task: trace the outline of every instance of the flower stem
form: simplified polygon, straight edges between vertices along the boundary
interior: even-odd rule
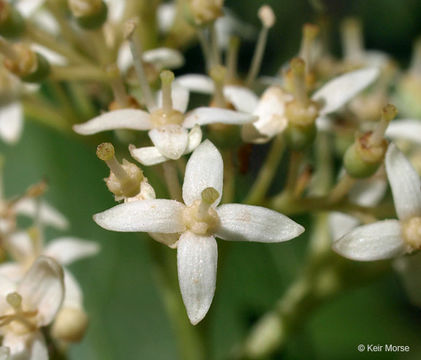
[[[258,174],[257,178],[244,202],[248,204],[259,204],[263,199],[276,173],[278,165],[282,158],[283,153],[285,149],[285,144],[282,136],[277,136],[272,143],[271,148],[267,156],[265,161]]]

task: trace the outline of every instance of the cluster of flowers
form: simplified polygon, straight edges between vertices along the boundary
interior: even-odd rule
[[[275,15],[268,5],[261,6],[258,13],[262,26],[248,75],[243,79],[237,72],[238,40],[227,40],[231,32],[254,33],[252,28],[225,15],[222,0],[188,0],[188,26],[196,32],[205,57],[207,75],[189,74],[176,77],[167,69],[180,67],[184,60],[182,54],[172,48],[158,48],[144,52],[137,19],[126,20],[124,1],[68,0],[68,17],[55,19],[53,29],[39,29],[35,24],[41,21],[40,13],[53,20],[60,9],[40,1],[23,15],[9,3],[0,0],[0,49],[5,59],[2,71],[2,105],[0,116],[0,131],[7,140],[17,139],[21,122],[20,94],[31,90],[21,86],[21,80],[35,82],[55,76],[60,79],[66,73],[77,77],[79,69],[100,72],[112,89],[114,101],[108,104],[108,111],[72,127],[80,135],[90,135],[111,130],[122,136],[121,130],[147,131],[151,144],[128,147],[131,157],[144,166],[161,165],[171,199],[157,198],[154,188],[138,165],[126,160],[118,162],[112,143],[101,143],[96,154],[111,170],[105,184],[120,204],[94,216],[95,222],[105,229],[126,232],[146,232],[155,240],[177,250],[178,275],[181,293],[190,321],[195,325],[205,317],[214,296],[217,265],[217,245],[214,237],[230,241],[282,242],[298,237],[305,229],[276,210],[288,209],[288,204],[314,198],[311,189],[314,178],[302,169],[303,157],[290,156],[296,177],[289,187],[287,197],[266,198],[275,170],[269,167],[261,194],[246,204],[223,203],[224,161],[218,148],[235,149],[244,144],[258,144],[280,141],[286,145],[292,154],[307,154],[321,134],[336,138],[338,152],[344,161],[337,184],[330,193],[320,195],[320,203],[339,204],[348,196],[348,201],[356,205],[352,214],[334,212],[330,215],[333,249],[347,258],[363,261],[397,258],[396,267],[403,275],[413,302],[421,304],[421,293],[417,281],[421,259],[414,253],[421,248],[421,184],[418,173],[398,147],[410,156],[419,170],[421,135],[421,112],[416,99],[421,90],[421,45],[417,44],[411,68],[402,75],[389,56],[378,51],[366,51],[362,45],[360,25],[355,21],[347,21],[343,28],[345,56],[340,60],[334,59],[318,35],[319,27],[309,24],[304,25],[302,42],[297,56],[282,68],[277,76],[257,78],[260,68],[269,29],[275,24]],[[2,344],[13,349],[15,323],[31,335],[32,346],[24,351],[36,351],[42,343],[36,329],[52,322],[62,302],[81,306],[80,290],[77,296],[67,289],[79,290],[74,278],[61,268],[51,257],[63,264],[98,251],[93,244],[76,242],[68,239],[53,243],[41,251],[42,237],[39,232],[28,234],[11,232],[5,238],[11,253],[23,265],[8,267],[7,278],[20,281],[18,287],[7,291],[2,300],[10,309],[1,317],[7,330]],[[46,41],[46,34],[55,35],[90,34],[102,63],[100,71],[68,47]],[[376,207],[386,195],[387,179],[391,186],[398,219],[373,222],[373,216],[363,216],[361,211]],[[161,31],[169,31],[178,16],[173,4],[161,8]],[[207,105],[188,109],[191,92],[211,95]],[[32,40],[31,44],[6,40],[6,35],[17,36],[23,33]],[[394,121],[398,110],[386,101],[392,97],[408,118]],[[70,15],[74,22],[68,23],[70,34],[60,33],[64,29]],[[256,90],[259,84],[266,87],[260,95]],[[183,186],[179,184],[179,175],[184,176]],[[157,90],[158,73],[162,88]],[[391,94],[391,84],[399,83]],[[182,160],[191,153],[186,164]],[[221,62],[225,52],[225,67]]]
[[[48,351],[45,335],[57,344],[57,348],[65,348],[69,345],[82,339],[88,324],[88,318],[83,306],[83,293],[76,279],[66,267],[66,266],[79,259],[95,255],[100,250],[96,243],[72,237],[60,237],[45,244],[43,228],[48,225],[60,230],[68,229],[68,220],[60,213],[39,197],[45,192],[46,184],[42,182],[32,186],[22,195],[8,199],[0,198],[0,232],[2,255],[2,262],[0,266],[0,331],[2,338],[1,359],[48,359]],[[18,225],[18,215],[33,218],[33,225],[25,230]]]

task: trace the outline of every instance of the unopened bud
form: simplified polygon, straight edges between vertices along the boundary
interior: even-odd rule
[[[51,333],[54,338],[67,342],[79,342],[83,337],[86,331],[88,324],[88,318],[86,314],[82,309],[76,308],[67,307],[63,307],[58,313],[52,326]]]
[[[264,27],[269,28],[270,28],[275,24],[276,20],[275,14],[274,13],[272,9],[269,5],[264,5],[259,8],[258,12],[258,16],[262,23]]]
[[[0,1],[0,35],[9,38],[13,38],[17,37],[21,35],[25,29],[25,23],[23,18],[21,14],[11,5],[5,1]]]
[[[78,24],[85,29],[91,30],[99,28],[104,24],[107,18],[108,13],[108,9],[106,4],[101,0],[68,0],[69,7]]]

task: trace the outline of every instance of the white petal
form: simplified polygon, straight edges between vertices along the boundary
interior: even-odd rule
[[[249,89],[245,87],[239,86],[224,86],[224,95],[229,102],[233,104],[236,110],[247,113],[252,113],[255,109],[259,100],[255,93]]]
[[[399,139],[408,140],[413,142],[417,144],[421,144],[421,120],[417,119],[403,119],[401,120],[395,120],[390,123],[386,131],[386,136],[392,139]]]
[[[62,307],[69,307],[73,308],[82,309],[83,307],[83,293],[81,288],[79,284],[75,278],[69,271],[65,269],[64,272],[64,277],[65,293],[63,302]]]
[[[45,341],[44,337],[40,331],[36,331],[35,333],[21,334],[16,334],[12,331],[8,331],[5,336],[3,340],[2,345],[10,349],[10,360],[48,360],[48,350]]]
[[[218,204],[222,195],[223,179],[223,161],[221,155],[217,149],[209,140],[205,140],[202,144],[198,146],[191,156],[187,163],[182,191],[185,204],[189,206],[196,200],[201,198],[201,192],[208,187],[212,187],[219,193],[219,197],[215,203]]]
[[[56,209],[50,205],[45,201],[41,200],[39,211],[40,220],[45,224],[62,230],[67,229],[69,225],[68,221],[65,216]],[[38,209],[37,200],[32,198],[24,198],[15,205],[15,211],[19,214],[28,216],[34,218],[37,214]]]
[[[180,158],[184,153],[187,147],[188,141],[188,134],[187,130],[179,125],[168,125],[150,130],[148,134],[151,140],[160,153],[167,158],[175,160]]]
[[[185,231],[185,226],[182,221],[182,214],[184,205],[174,200],[157,199],[155,200],[144,200],[131,202],[118,205],[101,213],[94,215],[94,221],[102,227],[108,230],[126,232],[151,232],[174,233]]]
[[[125,7],[126,5],[126,1],[120,0],[105,0],[106,3],[108,7],[108,13],[109,19],[115,22],[121,21],[124,14]]]
[[[15,262],[5,262],[0,265],[0,277],[3,282],[3,278],[6,278],[15,283],[19,282],[23,277],[25,274],[25,268],[24,264]],[[3,292],[1,291],[0,291],[1,294]]]
[[[353,216],[346,214],[338,212],[332,212],[328,218],[329,227],[332,239],[336,240],[340,238],[349,232],[360,224],[359,220]]]
[[[59,37],[60,27],[58,23],[58,22],[51,12],[45,9],[42,8],[37,10],[35,14],[32,17],[32,19],[36,25],[45,31],[49,32],[50,34]],[[31,1],[33,0],[27,0],[29,1],[27,2]]]
[[[188,113],[184,121],[183,126],[190,128],[197,124],[199,125],[203,125],[215,123],[220,123],[238,125],[242,125],[257,120],[257,117],[251,114],[244,113],[225,109],[218,108],[200,107]]]
[[[4,246],[10,254],[12,258],[19,262],[24,262],[31,261],[32,258],[36,256],[36,250],[34,247],[34,243],[30,236],[28,232],[24,231],[20,231],[13,233],[4,239]]]
[[[410,163],[398,148],[392,143],[391,143],[386,154],[386,170],[389,182],[391,186],[395,207],[399,219],[405,220],[413,216],[421,216],[421,182],[418,174]]]
[[[405,289],[411,302],[416,306],[421,307],[421,281],[420,283],[421,275],[421,254],[419,251],[417,254],[411,255],[401,257],[395,260],[394,267],[400,275],[402,279]]]
[[[160,31],[165,33],[169,31],[171,28],[173,24],[175,18],[176,12],[176,8],[175,3],[166,3],[159,5],[157,11],[157,18],[158,26]]]
[[[174,109],[179,111],[184,114],[186,111],[188,106],[189,98],[189,91],[185,87],[181,86],[176,83],[173,83],[172,87],[171,92],[173,107]],[[158,108],[162,108],[162,91],[159,91],[157,97]]]
[[[38,326],[44,326],[49,324],[53,319],[60,307],[64,297],[64,284],[63,271],[60,265],[54,259],[44,256],[40,256],[33,264],[26,274],[17,288],[17,292],[22,296],[23,302],[23,306],[30,310],[37,310],[37,322]]]
[[[186,232],[181,235],[177,247],[177,263],[180,288],[182,296],[190,322],[195,325],[201,321],[209,310],[214,295],[216,282],[217,262],[217,244],[214,237],[208,237],[195,235],[191,232]]]
[[[161,153],[155,146],[149,147],[135,148],[132,144],[129,148],[131,156],[138,161],[143,165],[149,166],[158,164],[167,161],[168,159],[164,156]]]
[[[157,241],[166,245],[171,248],[175,248],[180,235],[179,234],[175,234],[153,233],[148,233],[150,237],[156,241]],[[1,265],[0,267],[1,269]]]
[[[122,72],[126,72],[128,68],[132,65],[133,61],[133,59],[129,43],[125,40],[120,47],[118,52],[117,59],[117,63],[118,67]]]
[[[177,50],[170,48],[161,47],[156,49],[148,50],[143,53],[143,61],[151,63],[162,69],[164,68],[169,69],[173,69],[178,68],[184,65],[184,58],[182,54]]]
[[[313,101],[321,102],[322,106],[320,113],[321,116],[335,111],[339,109],[360,92],[376,80],[379,75],[379,69],[375,68],[368,68],[364,69],[358,70],[337,77],[327,83],[312,96]]]
[[[25,17],[29,17],[31,15],[40,7],[41,7],[44,2],[44,0],[18,0],[16,3],[16,7],[19,12]]]
[[[351,201],[359,205],[368,207],[377,205],[381,201],[385,195],[387,188],[387,181],[383,178],[379,178],[376,177],[365,180],[361,180],[354,185],[350,191],[349,196]]]
[[[22,132],[23,124],[23,110],[22,106],[20,102],[13,102],[13,103],[0,107],[0,137],[6,142],[11,144],[16,143],[19,139]]]
[[[183,75],[176,78],[175,82],[191,91],[206,94],[212,94],[214,91],[214,84],[211,78],[205,75],[195,74],[186,74],[188,75]]]
[[[389,63],[391,59],[389,55],[387,53],[377,50],[369,50],[364,52],[364,62],[367,66],[381,68],[385,66]]]
[[[202,133],[201,129],[199,125],[195,125],[190,131],[188,135],[188,144],[184,154],[187,154],[191,152],[197,148],[200,144],[202,139]]]
[[[73,127],[74,131],[82,135],[89,135],[104,131],[121,129],[142,130],[147,130],[151,129],[150,116],[147,112],[135,109],[121,109],[123,110],[118,110],[107,112],[84,123],[75,125]]]
[[[56,239],[48,244],[42,254],[53,258],[61,264],[66,265],[83,258],[93,256],[99,252],[100,248],[98,244],[94,242],[90,241],[82,240],[77,238],[71,237],[62,237]]]
[[[11,359],[9,358],[10,354],[10,349],[8,347],[2,346],[0,348],[0,360],[7,360]]]
[[[244,241],[263,242],[267,243],[287,241],[298,236],[305,231],[303,227],[284,215],[272,210],[263,207],[238,204],[225,204],[217,208],[217,212],[220,220],[220,224],[216,232],[216,236],[225,240],[238,241]]]
[[[333,243],[333,249],[339,254],[349,259],[361,261],[368,261],[388,259],[401,255],[405,252],[405,245],[401,238],[401,228],[399,220],[385,220],[362,226],[356,228]]]
[[[258,131],[260,133],[268,137],[272,137],[286,129],[288,123],[285,114],[285,106],[288,101],[292,100],[291,96],[283,91],[280,87],[272,86],[264,92],[254,112],[254,115],[258,116],[258,120],[252,124]]]

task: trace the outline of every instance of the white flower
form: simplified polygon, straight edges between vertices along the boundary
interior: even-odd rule
[[[163,85],[162,90],[158,95],[158,106],[149,113],[143,110],[131,109],[116,110],[99,116],[83,124],[75,125],[74,129],[78,134],[88,135],[107,130],[125,129],[140,130],[149,130],[148,134],[154,146],[138,148],[131,146],[130,151],[132,156],[141,163],[145,165],[152,165],[163,162],[169,159],[174,160],[194,150],[201,143],[202,133],[199,126],[212,123],[243,124],[255,119],[254,115],[224,109],[204,107],[198,108],[185,114],[188,105],[189,93],[185,88],[176,84],[171,87],[172,77],[168,71],[161,75]]]
[[[415,170],[410,163],[394,144],[390,144],[386,156],[386,168],[388,179],[390,183],[394,200],[396,210],[399,220],[385,220],[358,227],[335,242],[332,248],[341,255],[354,260],[367,261],[393,258],[405,254],[421,249],[421,182],[419,177]]]
[[[37,259],[20,282],[16,284],[6,278],[0,279],[0,332],[3,337],[2,345],[9,348],[12,359],[33,360],[48,360],[48,351],[40,328],[50,325],[61,306],[64,294],[63,271],[54,259],[42,256]]]
[[[316,125],[320,128],[324,128],[327,115],[338,110],[375,80],[379,74],[379,70],[375,68],[365,68],[367,69],[358,70],[336,77],[328,82],[311,96],[311,100],[319,104],[318,113],[316,120]],[[288,124],[288,119],[285,113],[286,104],[294,99],[292,95],[287,93],[278,86],[270,86],[263,94],[254,110],[253,114],[258,116],[258,121],[243,127],[243,140],[250,142],[263,142],[268,141],[275,136],[285,130]]]
[[[396,140],[402,139],[410,141],[416,144],[421,144],[421,119],[396,119],[398,120],[391,121],[386,131],[385,135],[390,138]]]
[[[221,199],[223,180],[223,163],[221,155],[212,143],[206,140],[193,153],[187,164],[183,188],[183,199],[185,204],[172,200],[161,199],[139,201],[118,205],[94,216],[94,220],[103,228],[114,231],[133,232],[155,232],[167,234],[177,233],[180,237],[177,243],[178,273],[182,296],[191,324],[197,324],[206,314],[214,297],[217,263],[217,246],[215,236],[225,240],[237,241],[278,242],[289,240],[300,235],[305,229],[285,216],[274,211],[261,207],[236,204],[225,204],[217,207]]]

